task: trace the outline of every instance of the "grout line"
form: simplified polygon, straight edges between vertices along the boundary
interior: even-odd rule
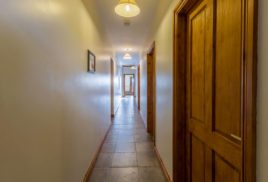
[[[126,169],[130,168],[137,169],[138,171],[138,179],[140,175],[140,169],[159,169],[161,170],[164,177],[165,177],[165,174],[162,168],[161,164],[158,159],[157,156],[158,158],[156,151],[152,150],[153,151],[149,150],[152,152],[156,155],[156,159],[159,164],[160,165],[144,166],[139,166],[138,161],[138,153],[147,153],[148,151],[142,151],[138,152],[137,149],[137,144],[140,143],[150,143],[154,142],[150,138],[143,141],[144,140],[138,141],[140,142],[136,141],[135,136],[138,135],[142,135],[140,136],[147,134],[145,123],[142,121],[143,119],[141,115],[138,110],[130,113],[130,114],[135,115],[136,116],[131,117],[124,117],[128,115],[129,109],[126,110],[126,113],[119,111],[123,106],[124,108],[124,103],[122,102],[118,108],[116,117],[114,118],[116,118],[123,121],[119,124],[115,122],[111,123],[111,125],[108,131],[107,132],[104,142],[101,147],[100,153],[109,154],[112,156],[111,162],[111,166],[107,167],[95,167],[95,164],[93,169],[105,169],[109,170],[109,174],[111,173],[111,169]],[[133,156],[136,156],[136,165],[116,166],[112,166],[112,162],[114,158],[115,154],[133,154]],[[123,131],[126,133],[122,135],[122,137],[127,136],[133,137],[133,142],[123,142],[126,143],[133,143],[134,145],[134,152],[118,152],[116,151],[118,146],[119,146],[120,140],[121,138],[117,132],[118,129],[118,132]],[[115,146],[113,152],[102,152],[103,144],[105,143],[114,143]],[[115,140],[113,140],[106,142],[108,135],[115,138]],[[130,123],[124,124],[124,120],[128,120],[130,119],[135,119]],[[137,126],[137,122],[141,124],[141,126]],[[114,128],[114,126],[122,126],[118,128]],[[110,131],[115,131],[115,133],[114,134]],[[140,130],[144,130],[143,131],[139,131]],[[137,114],[138,117],[136,117]],[[131,128],[128,127],[131,126]]]

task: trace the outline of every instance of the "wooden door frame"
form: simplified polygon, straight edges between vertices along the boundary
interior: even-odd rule
[[[151,56],[153,57],[152,65],[153,69],[152,73],[153,75],[153,85],[152,83],[153,89],[153,93],[151,94],[153,98],[152,98],[154,103],[152,107],[153,107],[153,117],[151,122],[148,118],[147,116],[147,129],[147,130],[149,133],[151,132],[151,136],[152,134],[154,145],[156,142],[156,82],[155,65],[156,65],[155,63],[156,57],[155,59],[156,54],[155,49],[155,42],[153,42],[147,54],[147,60],[148,62],[148,57]],[[148,90],[149,84],[148,79],[147,79],[147,115],[148,117],[149,111],[149,106],[148,102],[149,98]],[[152,126],[150,126],[150,121],[152,124]],[[148,75],[147,74],[147,77],[148,78],[148,76]],[[148,67],[147,68],[147,69],[148,70]],[[147,73],[148,74],[148,72],[148,71],[147,72]],[[150,131],[151,129],[152,131]]]
[[[188,158],[187,149],[187,139],[186,116],[186,94],[187,78],[186,74],[187,52],[187,24],[186,13],[200,0],[182,0],[175,9],[174,13],[173,56],[174,56],[173,63],[173,181],[176,182],[178,181],[183,182],[189,181],[187,172],[188,170],[187,162]],[[243,173],[243,182],[256,182],[256,110],[257,70],[257,32],[258,4],[257,0],[245,0],[245,30],[244,41],[245,49],[244,47],[245,61],[244,85],[244,103],[243,107],[244,127],[242,128],[244,135],[243,150],[243,160],[244,164]]]
[[[111,73],[111,89],[110,87],[111,91],[110,89],[111,95],[111,117],[114,118],[114,62],[112,58],[111,59],[111,65],[110,69]]]
[[[138,71],[137,75],[138,73],[138,79],[137,77],[138,81],[138,89],[137,87],[138,91],[138,94],[137,92],[138,98],[138,103],[137,101],[138,109],[139,111],[140,109],[140,104],[141,106],[140,100],[141,102],[140,98],[141,100],[141,76],[140,63],[138,66],[137,73]]]
[[[123,88],[124,96],[130,95],[135,96],[135,74],[131,74],[125,73],[127,74],[123,74]],[[133,75],[134,83],[133,88],[134,86],[134,90],[132,94],[126,94],[125,87],[125,76],[127,75]]]
[[[123,97],[127,95],[125,95],[124,86],[125,82],[124,77],[124,68],[138,67],[135,65],[122,65],[122,75],[121,73],[122,79],[122,83],[123,81],[122,86],[123,90],[122,91]],[[134,88],[134,92],[133,96],[136,97],[136,88]],[[135,73],[134,75],[134,80],[135,78]],[[135,81],[135,86],[136,84],[136,79]]]

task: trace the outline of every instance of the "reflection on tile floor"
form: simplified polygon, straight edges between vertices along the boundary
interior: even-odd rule
[[[155,153],[153,149],[153,143],[151,138],[146,131],[140,115],[135,105],[132,97],[127,97],[123,99],[114,119],[113,124],[107,136],[99,156],[92,174],[88,182],[167,182],[162,172]]]

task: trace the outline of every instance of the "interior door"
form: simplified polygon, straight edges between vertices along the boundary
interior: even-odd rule
[[[244,22],[244,0],[203,0],[196,4],[187,15],[187,108],[188,158],[189,179],[193,182],[239,182],[243,181],[243,149],[242,145],[243,131],[243,104],[244,91],[243,87],[244,59],[243,51]]]
[[[110,94],[111,92],[111,97],[110,95],[111,99],[111,116],[114,117],[114,62],[111,58],[111,66],[110,64],[111,68],[110,66],[111,76],[111,86],[110,90],[111,88]]]
[[[147,54],[147,128],[148,134],[149,132],[152,137],[153,141],[155,141],[155,54],[154,45],[153,47],[149,54]]]
[[[140,110],[140,106],[141,92],[141,72],[140,65],[138,65],[138,110]]]

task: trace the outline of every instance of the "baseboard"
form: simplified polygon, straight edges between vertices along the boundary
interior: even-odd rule
[[[97,160],[100,153],[103,145],[112,125],[111,123],[101,143],[98,148],[97,152],[96,152],[92,161],[90,164],[90,165],[84,177],[83,182],[87,182],[92,173]]]
[[[156,147],[154,147],[155,152],[158,160],[160,164],[160,166],[162,170],[163,171],[165,176],[168,181],[169,182],[173,182],[173,181],[168,172],[166,168],[160,155]]]
[[[147,121],[144,119],[143,114],[141,110],[139,110],[139,115],[140,113],[141,118],[146,129],[147,129]]]
[[[119,109],[121,103],[121,99],[120,97],[120,101],[118,105],[116,107],[115,105],[115,110],[113,116],[114,114],[114,117]]]

